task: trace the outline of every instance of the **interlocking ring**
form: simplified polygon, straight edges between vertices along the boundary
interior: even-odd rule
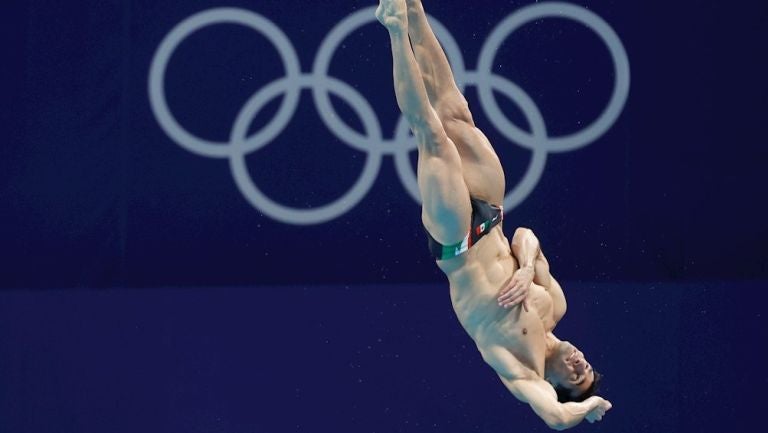
[[[302,73],[296,52],[287,36],[270,20],[251,11],[237,8],[214,8],[192,15],[174,27],[159,45],[150,67],[148,89],[151,108],[160,126],[172,140],[192,153],[211,158],[227,158],[237,187],[250,203],[264,214],[280,222],[298,225],[320,224],[337,218],[355,207],[366,195],[376,180],[384,156],[393,156],[399,178],[413,199],[420,203],[418,184],[408,155],[417,148],[404,117],[400,117],[392,139],[385,139],[378,117],[366,99],[350,85],[328,75],[331,59],[341,42],[359,27],[374,22],[375,7],[368,7],[351,14],[336,25],[324,39],[315,59],[311,74]],[[546,2],[527,6],[508,16],[494,29],[481,50],[477,71],[468,71],[458,45],[449,31],[437,20],[430,16],[429,20],[449,59],[459,88],[473,85],[478,88],[481,106],[495,127],[510,141],[532,151],[531,161],[521,181],[504,197],[504,208],[507,213],[525,200],[535,187],[543,173],[548,153],[572,151],[592,143],[610,129],[622,112],[629,94],[630,80],[629,61],[621,40],[609,25],[596,14],[576,5],[559,2]],[[492,62],[504,40],[519,27],[533,20],[549,17],[569,18],[591,28],[607,46],[615,66],[615,84],[609,104],[594,122],[576,133],[558,137],[548,135],[543,117],[533,100],[516,84],[492,72]],[[165,96],[165,72],[175,50],[190,34],[214,24],[236,24],[251,28],[266,37],[276,48],[284,66],[285,76],[268,84],[251,97],[236,116],[228,142],[216,142],[195,136],[178,123],[169,109]],[[268,197],[253,183],[244,158],[273,141],[282,133],[295,113],[303,89],[311,90],[314,102],[323,122],[334,135],[349,146],[366,153],[367,159],[357,182],[341,197],[331,203],[311,209],[300,209],[282,205]],[[531,132],[520,129],[504,115],[496,102],[493,91],[499,92],[520,106]],[[268,103],[278,96],[285,96],[277,113],[263,129],[249,136],[248,129],[251,122]],[[330,94],[336,95],[349,105],[362,122],[364,134],[345,124],[330,102]]]

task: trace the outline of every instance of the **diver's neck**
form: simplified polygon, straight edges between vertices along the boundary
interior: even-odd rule
[[[548,332],[546,335],[545,359],[549,359],[554,352],[556,351],[558,346],[561,342],[552,332]]]
[[[558,346],[561,342],[553,333],[549,332],[546,335],[545,358],[545,373],[544,378],[551,383],[553,383],[551,375],[550,361],[552,356],[557,352]]]

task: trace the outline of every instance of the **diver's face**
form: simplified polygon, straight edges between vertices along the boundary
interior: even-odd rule
[[[570,343],[566,341],[562,341],[559,346],[556,354],[554,358],[550,363],[553,374],[553,378],[563,387],[573,390],[583,391],[589,388],[594,380],[594,372],[591,366],[585,358],[583,353]]]

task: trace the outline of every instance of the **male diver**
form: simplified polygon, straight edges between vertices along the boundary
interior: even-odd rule
[[[449,281],[452,305],[463,327],[474,341],[483,358],[496,372],[503,383],[516,398],[528,404],[549,427],[559,430],[573,427],[585,419],[590,422],[600,421],[611,406],[610,402],[594,394],[599,377],[578,349],[568,342],[559,340],[552,332],[566,310],[566,301],[561,287],[551,274],[537,238],[531,230],[518,227],[510,244],[501,229],[505,180],[500,162],[488,139],[475,125],[466,101],[456,85],[447,59],[430,27],[421,0],[381,0],[375,16],[389,31],[393,60],[394,84],[398,106],[407,119],[418,142],[418,183],[422,200],[422,220],[428,235],[430,250]]]

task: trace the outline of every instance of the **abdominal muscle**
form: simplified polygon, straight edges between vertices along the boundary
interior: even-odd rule
[[[554,326],[552,303],[548,293],[543,287],[532,284],[527,297],[528,312],[518,306],[506,309],[499,306],[497,300],[503,285],[507,283],[518,268],[518,264],[511,252],[510,246],[501,229],[497,226],[464,254],[456,258],[438,262],[438,265],[448,277],[453,308],[461,324],[477,345],[481,353],[500,348],[507,350],[523,365],[543,376],[546,332],[551,331]]]

